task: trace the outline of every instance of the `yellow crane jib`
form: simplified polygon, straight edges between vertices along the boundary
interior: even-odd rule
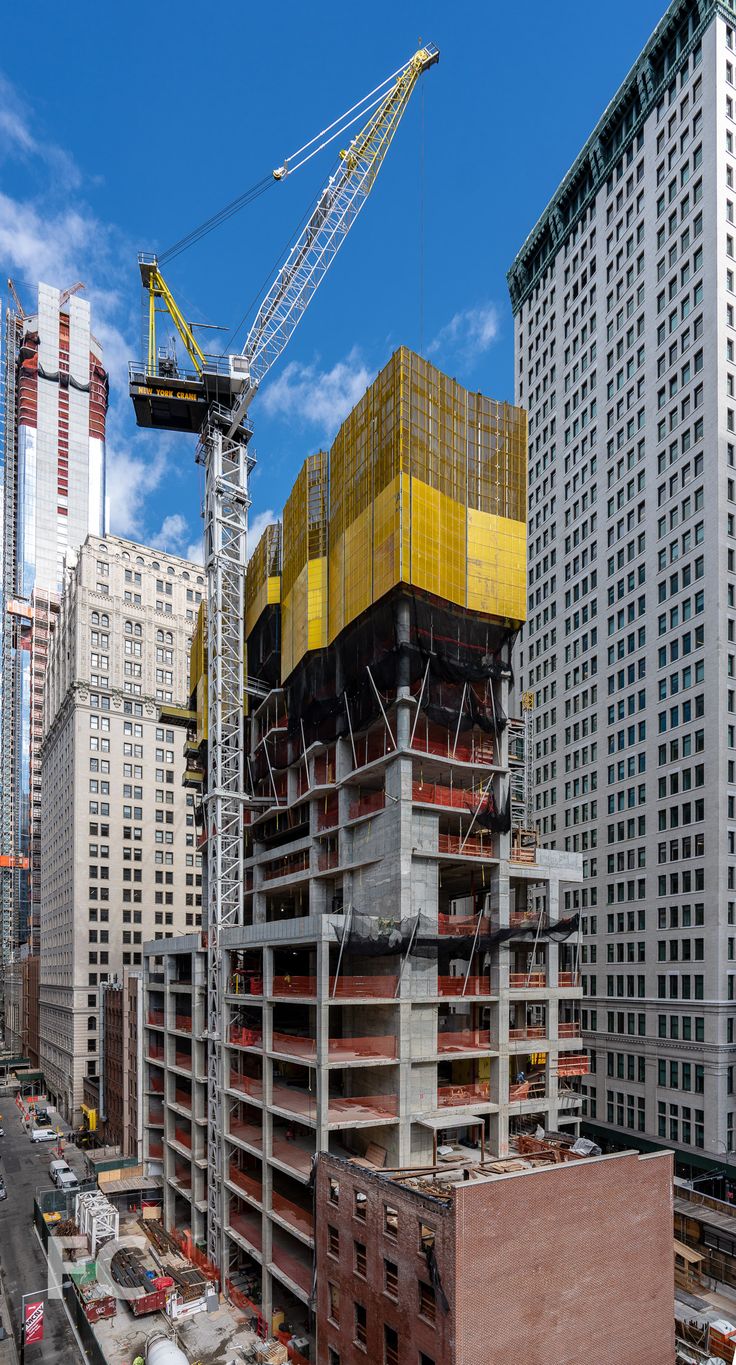
[[[158,374],[158,364],[156,334],[156,300],[161,299],[177,330],[192,363],[197,372],[201,374],[205,365],[205,357],[189,325],[184,318],[159,269],[156,257],[143,254],[138,256],[143,287],[147,290],[149,302],[148,327],[148,372],[152,375]]]

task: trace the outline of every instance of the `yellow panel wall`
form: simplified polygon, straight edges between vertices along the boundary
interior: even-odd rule
[[[281,677],[284,681],[307,651],[324,647],[327,642],[327,510],[329,493],[327,452],[318,452],[304,462],[284,509],[283,522],[282,567]]]
[[[245,593],[246,613],[246,638],[250,635],[266,606],[279,603],[281,599],[281,550],[282,540],[280,523],[272,523],[266,527],[249,561],[246,571]]]
[[[467,390],[420,357],[400,347],[343,424],[330,453],[329,592],[329,640],[389,590],[402,581],[458,605],[521,624],[526,614],[526,493],[527,431],[525,411]]]

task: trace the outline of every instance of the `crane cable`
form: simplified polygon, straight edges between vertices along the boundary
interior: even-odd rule
[[[387,97],[385,87],[398,78],[408,66],[407,61],[365,96],[293,153],[284,163],[281,176],[274,172],[264,177],[169,247],[158,256],[159,264],[164,264],[174,259],[262,195],[270,187],[287,174],[299,169],[367,113],[381,103]]]

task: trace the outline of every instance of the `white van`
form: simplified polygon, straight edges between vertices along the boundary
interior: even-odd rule
[[[49,1164],[49,1174],[54,1184],[57,1184],[57,1174],[63,1171],[67,1171],[70,1169],[67,1162],[62,1158],[53,1158]]]
[[[57,1187],[64,1192],[75,1192],[79,1190],[79,1183],[77,1178],[72,1169],[68,1168],[58,1173],[56,1180]]]
[[[44,1128],[39,1128],[34,1124],[31,1129],[30,1137],[32,1142],[57,1141],[57,1135],[52,1127]]]

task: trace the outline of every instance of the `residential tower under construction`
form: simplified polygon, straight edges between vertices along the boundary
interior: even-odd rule
[[[530,820],[529,763],[532,698],[515,703],[510,651],[526,612],[526,416],[522,410],[469,391],[405,348],[398,350],[341,427],[331,448],[306,458],[279,523],[267,528],[249,562],[246,583],[248,698],[245,708],[246,784],[243,924],[223,930],[219,1014],[225,1061],[222,1101],[224,1161],[220,1211],[222,1280],[233,1297],[270,1319],[275,1308],[305,1321],[313,1299],[314,1235],[311,1178],[313,1158],[320,1149],[380,1168],[436,1163],[446,1146],[505,1156],[521,1135],[541,1129],[576,1134],[580,1104],[571,1080],[588,1070],[579,1042],[577,917],[561,917],[561,887],[581,879],[580,856],[539,848]],[[148,1155],[162,1161],[166,1221],[204,1242],[208,1215],[203,952],[190,940],[147,948],[146,1088]],[[187,725],[187,781],[201,791],[207,766],[206,635],[203,613],[192,645],[190,710],[165,712]],[[200,843],[217,836],[200,804]]]

